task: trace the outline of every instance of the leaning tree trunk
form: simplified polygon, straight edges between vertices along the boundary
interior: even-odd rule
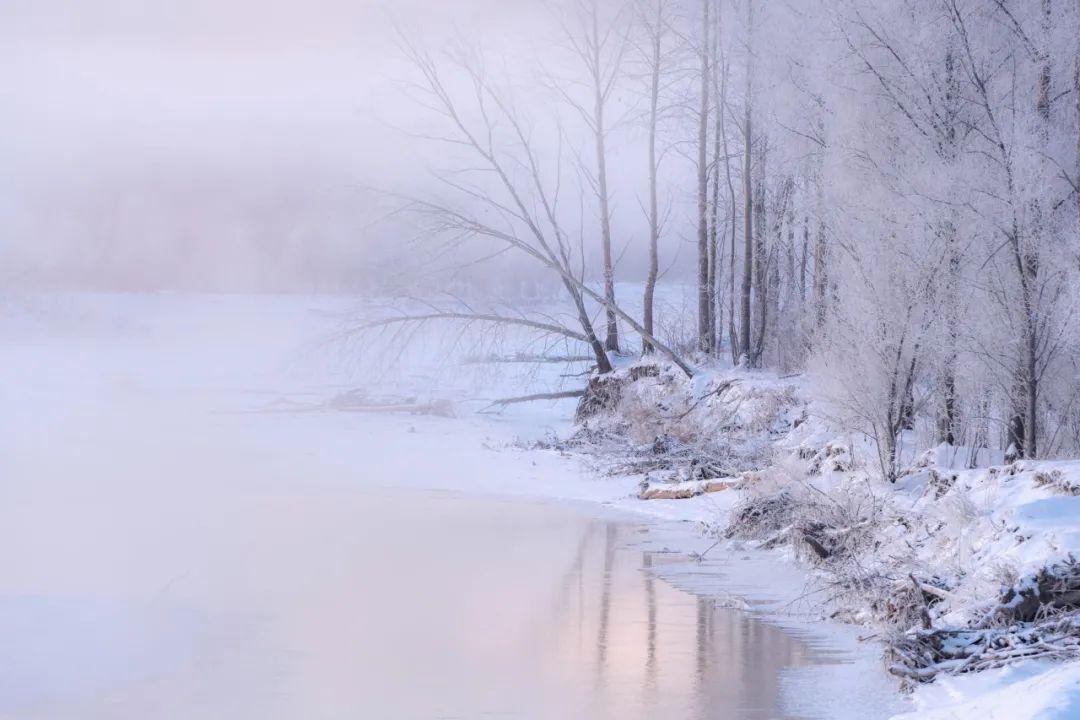
[[[564,277],[562,279],[564,286],[573,300],[580,324],[587,341],[596,361],[598,374],[612,373],[613,367],[605,349],[596,334],[581,292],[571,281]]]

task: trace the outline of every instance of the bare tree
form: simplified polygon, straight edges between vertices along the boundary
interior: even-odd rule
[[[590,287],[586,281],[584,247],[573,247],[560,215],[561,164],[555,169],[553,182],[544,179],[541,156],[518,109],[487,77],[479,60],[465,52],[450,53],[446,59],[453,64],[456,75],[468,79],[472,97],[467,110],[455,97],[434,58],[402,36],[401,45],[405,55],[419,73],[421,80],[412,87],[420,102],[450,127],[450,135],[422,135],[423,138],[465,150],[480,162],[479,166],[436,174],[437,179],[462,202],[405,196],[405,209],[421,219],[433,233],[455,244],[467,238],[485,238],[525,254],[557,276],[572,303],[582,332],[562,330],[563,335],[584,340],[593,353],[600,374],[613,370],[605,348],[596,335],[585,300],[593,301],[622,320],[690,377],[694,373],[690,366],[621,307]],[[500,318],[478,318],[500,323]],[[475,207],[485,209],[484,214],[473,211]]]

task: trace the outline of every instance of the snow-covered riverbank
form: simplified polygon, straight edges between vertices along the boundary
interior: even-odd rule
[[[809,572],[809,612],[858,624],[886,642],[886,666],[914,692],[916,715],[952,718],[1073,717],[1080,715],[1080,667],[1076,623],[1078,581],[1080,462],[1008,461],[966,448],[905,449],[904,466],[895,483],[882,480],[872,440],[840,429],[827,399],[803,377],[778,378],[768,373],[725,370],[701,373],[689,383],[673,370],[640,368],[614,376],[599,390],[605,404],[565,446],[594,454],[629,482],[640,482],[641,498],[690,497],[683,500],[644,500],[644,504],[710,502],[720,546],[732,550],[748,546],[780,552]],[[1002,704],[1014,683],[1024,699]]]

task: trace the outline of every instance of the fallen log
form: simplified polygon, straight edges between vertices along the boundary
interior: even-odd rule
[[[653,483],[649,481],[643,481],[638,493],[639,500],[658,500],[687,499],[710,493],[725,491],[739,487],[740,481],[736,478],[725,478],[701,481],[690,481],[670,483]]]

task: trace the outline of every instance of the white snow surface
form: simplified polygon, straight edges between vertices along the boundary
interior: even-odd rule
[[[1063,665],[1037,662],[1029,662],[975,675],[940,678],[932,685],[922,689],[915,696],[916,711],[898,716],[895,720],[966,720],[978,718],[985,720],[1071,720],[1080,717],[1080,664],[1072,663]]]

